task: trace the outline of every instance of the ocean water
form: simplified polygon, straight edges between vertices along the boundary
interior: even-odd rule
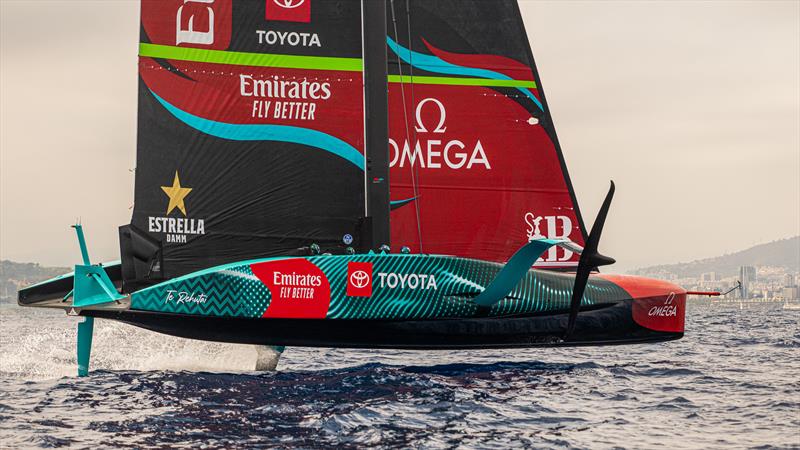
[[[597,348],[419,352],[288,348],[275,373],[252,372],[256,354],[252,346],[209,343],[174,338],[107,321],[96,321],[91,375],[87,378],[76,379],[74,351],[76,320],[57,312],[22,309],[14,305],[0,305],[0,448],[72,447],[77,448],[360,448],[368,446],[408,448],[800,448],[800,311],[787,311],[773,305],[742,310],[701,300],[689,303],[686,338],[669,343]]]

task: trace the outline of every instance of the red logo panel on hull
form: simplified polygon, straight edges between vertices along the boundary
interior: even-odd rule
[[[325,318],[330,304],[330,287],[329,282],[321,269],[306,259],[286,259],[288,260],[271,261],[251,265],[251,271],[269,288],[272,298],[263,318]]]
[[[685,312],[686,294],[677,294],[673,292],[665,296],[647,298],[643,299],[635,299],[633,303],[632,310],[634,320],[640,325],[654,331],[675,332],[683,332],[685,323]]]
[[[348,262],[348,268],[347,291],[347,296],[360,297],[370,297],[372,294],[372,264],[364,262]]]

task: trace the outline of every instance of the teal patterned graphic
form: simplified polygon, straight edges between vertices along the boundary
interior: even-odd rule
[[[205,271],[197,276],[186,276],[139,291],[132,295],[131,308],[140,310],[211,316],[258,318],[262,316],[268,307],[271,297],[270,292],[252,272],[248,263],[234,266],[226,266],[214,271]]]
[[[498,317],[564,311],[569,308],[574,275],[532,269],[505,298],[487,310],[482,310],[472,301],[496,276],[503,265],[484,261],[437,255],[364,254],[305,257],[321,269],[330,283],[331,298],[327,319],[359,319],[416,320],[483,316]],[[190,274],[137,292],[132,295],[132,309],[185,314],[258,318],[263,316],[269,306],[271,297],[269,290],[252,272],[250,264],[287,258],[272,258],[226,265]],[[618,302],[631,297],[625,291],[611,282],[592,276],[582,299],[583,305]],[[347,291],[349,262],[372,263],[372,295],[368,297],[349,297]],[[417,283],[408,282],[416,277]]]

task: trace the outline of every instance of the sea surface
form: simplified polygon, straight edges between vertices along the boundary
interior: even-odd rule
[[[418,352],[288,348],[274,373],[253,372],[256,351],[252,346],[209,343],[165,336],[108,321],[96,321],[91,375],[81,379],[75,378],[75,331],[77,320],[58,312],[24,309],[8,304],[0,305],[0,448],[72,447],[77,448],[360,448],[368,446],[403,448],[800,448],[800,311],[781,310],[778,304],[741,309],[702,300],[689,302],[686,338],[669,343],[596,348]]]

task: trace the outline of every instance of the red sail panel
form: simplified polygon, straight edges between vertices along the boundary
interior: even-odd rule
[[[583,238],[554,145],[542,127],[528,122],[531,116],[518,104],[484,87],[415,85],[415,94],[419,99],[411,109],[415,120],[409,131],[412,140],[407,140],[399,84],[390,86],[390,152],[392,200],[417,198],[392,212],[392,242],[396,245],[407,245],[415,251],[420,249],[416,206],[419,208],[422,251],[499,261],[504,261],[529,239],[544,237],[570,238],[582,245]],[[548,266],[562,266],[578,261],[567,250],[554,248],[543,261]],[[415,195],[412,180],[415,167],[419,188]],[[407,91],[406,104],[411,106],[411,98]]]
[[[397,35],[389,35],[391,196],[394,203],[391,225],[393,246],[410,246],[412,250],[505,262],[523,244],[534,238],[568,238],[583,246],[585,233],[541,87],[516,1],[461,1],[457,9],[450,3],[410,1],[411,24],[399,23]],[[568,250],[554,247],[537,262],[538,267],[553,268],[575,267],[579,257]],[[406,10],[394,12],[399,21],[406,22]]]

